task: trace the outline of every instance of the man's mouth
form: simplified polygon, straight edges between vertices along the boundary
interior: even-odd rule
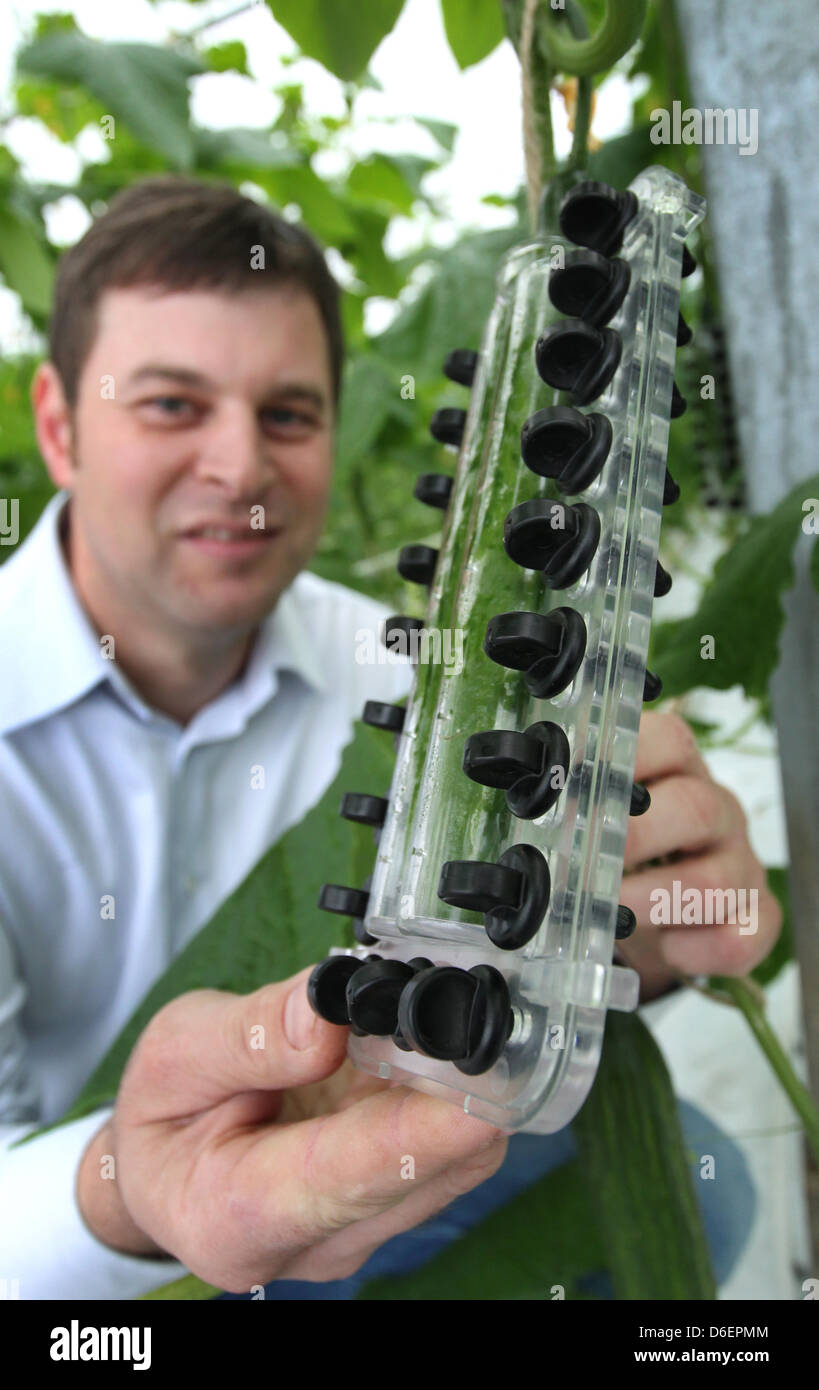
[[[232,526],[205,525],[180,534],[180,539],[195,545],[201,552],[226,558],[237,558],[260,553],[280,534],[281,528],[253,529],[247,526],[238,527]]]

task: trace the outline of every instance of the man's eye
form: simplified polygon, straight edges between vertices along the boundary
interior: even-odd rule
[[[160,413],[172,418],[179,418],[187,410],[193,410],[192,403],[184,398],[167,396],[148,399],[142,404],[159,409]]]
[[[309,426],[314,423],[311,416],[286,408],[269,408],[265,413],[269,418],[276,417],[273,421],[275,424],[291,426]]]

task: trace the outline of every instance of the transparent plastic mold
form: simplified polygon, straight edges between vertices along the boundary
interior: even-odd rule
[[[506,982],[508,1013],[496,1061],[472,1074],[460,1063],[420,1051],[417,1011],[413,1047],[405,1038],[350,1029],[349,1054],[357,1068],[443,1097],[503,1129],[550,1133],[570,1122],[588,1093],[598,1065],[607,1009],[635,1009],[640,981],[634,971],[613,963],[625,839],[629,816],[656,575],[676,347],[683,240],[703,217],[704,202],[670,172],[654,166],[629,186],[637,204],[615,256],[628,267],[626,297],[600,330],[619,361],[600,393],[584,401],[541,376],[536,347],[566,318],[550,300],[550,278],[568,263],[578,246],[556,230],[517,248],[503,261],[470,392],[469,404],[424,623],[385,819],[376,836],[376,858],[363,925],[376,944],[342,953],[359,961],[414,962],[413,969],[490,967]],[[539,412],[569,403],[610,439],[598,476],[573,492],[522,461],[521,430]],[[557,532],[568,528],[567,512],[580,502],[597,515],[600,535],[589,562],[562,588],[548,586],[541,568],[529,568],[504,544],[514,512],[531,560],[546,517]],[[491,891],[475,906],[500,861],[518,873],[526,921],[508,936],[502,909],[490,939]],[[461,976],[444,975],[438,996],[424,995],[439,1033],[456,1017]],[[519,782],[519,740],[498,738],[530,730],[524,754],[531,759],[537,739],[545,743],[547,776],[531,771]],[[550,690],[554,636],[561,653],[579,642],[560,689]],[[548,906],[542,902],[541,859],[547,864]],[[532,881],[526,877],[532,851],[537,859]],[[484,648],[492,627],[494,657]],[[464,771],[466,753],[476,777]]]

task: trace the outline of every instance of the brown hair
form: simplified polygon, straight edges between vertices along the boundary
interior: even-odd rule
[[[106,210],[59,262],[49,337],[50,358],[59,373],[69,406],[75,407],[81,371],[95,339],[99,298],[108,289],[151,284],[171,290],[210,288],[237,291],[287,283],[298,285],[313,297],[321,314],[327,336],[335,405],[339,397],[344,350],[339,287],[329,270],[318,242],[304,229],[222,183],[205,183],[181,175],[148,177],[117,193]],[[264,248],[263,272],[251,266],[251,247]]]

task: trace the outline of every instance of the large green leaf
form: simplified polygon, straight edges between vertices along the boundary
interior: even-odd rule
[[[803,499],[819,492],[819,473],[799,482],[771,513],[752,518],[745,532],[719,560],[695,613],[688,618],[658,625],[653,632],[651,667],[660,674],[666,696],[678,695],[698,686],[726,689],[741,684],[749,696],[762,697],[778,660],[778,642],[784,616],[781,598],[793,581],[792,551],[803,517]],[[711,648],[702,641],[707,637],[714,638],[713,659],[701,656]]]
[[[25,47],[17,57],[17,70],[82,86],[102,103],[104,111],[127,125],[138,138],[159,151],[176,167],[191,168],[194,160],[194,140],[189,126],[187,82],[189,78],[208,70],[198,59],[158,45],[98,41],[76,31],[50,33]]]
[[[491,231],[467,234],[446,251],[429,251],[418,258],[431,260],[433,271],[428,282],[400,312],[389,328],[372,340],[373,349],[419,376],[440,376],[442,364],[449,350],[456,347],[479,348],[485,323],[493,302],[497,275],[503,255],[522,238],[520,228],[514,226]]]
[[[596,1218],[593,1214],[580,1164],[574,1160],[546,1175],[449,1245],[413,1274],[375,1279],[363,1287],[357,1298],[369,1301],[547,1301],[559,1297],[578,1300],[591,1297],[583,1288],[583,1279],[605,1268],[605,1250]]]
[[[716,1293],[706,1238],[692,1183],[678,1111],[666,1065],[656,1042],[638,1015],[608,1011],[601,1063],[589,1097],[573,1123],[592,1210],[603,1238],[616,1299],[649,1300],[715,1299]]]
[[[338,816],[343,792],[390,784],[394,759],[392,740],[382,732],[356,722],[354,736],[344,750],[340,770],[320,801],[262,857],[255,867],[181,953],[147,995],[90,1078],[73,1106],[60,1120],[36,1132],[41,1133],[85,1115],[115,1097],[126,1060],[145,1025],[165,1003],[191,990],[208,987],[247,994],[267,982],[283,981],[326,954],[331,946],[341,944],[343,920],[317,908],[318,894],[324,881],[359,885],[372,869],[374,850],[371,832]]]
[[[441,0],[442,12],[447,39],[452,52],[461,70],[480,61],[495,49],[506,35],[500,0]]]
[[[198,168],[211,167],[228,171],[235,168],[246,174],[257,169],[279,169],[300,165],[301,157],[297,150],[278,132],[265,132],[259,129],[238,127],[218,130],[196,129],[192,131],[195,147],[196,164]]]
[[[306,55],[317,60],[342,80],[353,81],[361,78],[373,53],[381,41],[394,27],[403,6],[404,0],[353,0],[267,0],[268,5],[278,23],[283,26]]]
[[[562,1287],[566,1299],[583,1299],[601,1292],[601,1275],[610,1274],[616,1297],[624,1299],[714,1299],[715,1291],[706,1240],[691,1180],[679,1118],[668,1072],[658,1047],[639,1016],[608,1013],[600,1068],[590,1095],[573,1124],[580,1157],[539,1180],[415,1272],[399,1278],[381,1278],[365,1286],[358,1297],[367,1300],[551,1300]]]
[[[0,269],[7,285],[18,293],[27,311],[46,316],[50,310],[54,268],[42,234],[35,224],[22,216],[9,204],[0,207]]]

